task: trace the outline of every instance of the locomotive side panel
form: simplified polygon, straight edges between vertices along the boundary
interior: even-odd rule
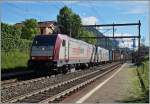
[[[90,45],[82,41],[70,38],[69,41],[69,61],[73,61],[77,63],[85,63],[86,61],[86,63],[90,62],[91,55],[92,51],[92,47],[88,46]]]
[[[54,61],[55,61],[57,62],[57,66],[60,67],[66,65],[68,65],[80,63],[90,63],[92,59],[93,47],[93,45],[91,45],[83,41],[74,39],[69,37],[65,35],[58,35],[57,40],[55,47],[59,46],[61,48],[56,48],[54,54],[54,56],[57,56]],[[59,53],[58,55],[55,53]]]
[[[67,62],[68,60],[69,54],[68,53],[69,49],[68,51],[69,46],[67,45],[69,45],[68,42],[68,37],[64,35],[62,35],[60,36],[59,34],[59,38],[61,38],[61,42],[57,44],[61,45],[60,46],[60,50],[56,50],[59,51],[59,55],[58,59],[59,61],[63,61]],[[58,42],[59,42],[59,41],[58,40]]]

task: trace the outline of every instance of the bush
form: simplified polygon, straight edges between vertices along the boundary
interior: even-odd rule
[[[15,49],[28,50],[31,45],[32,41],[31,40],[23,39],[20,38],[21,34],[21,30],[18,28],[14,26],[3,23],[2,24],[2,29],[1,34],[2,32],[1,36],[2,38],[1,45],[2,43],[1,48],[1,49],[7,52],[11,51]]]
[[[29,50],[32,44],[32,41],[24,39],[21,39],[19,43],[18,42],[18,46],[17,49],[24,50]]]
[[[2,59],[1,63],[2,73],[4,70],[8,70],[18,67],[26,67],[27,65],[27,61],[29,58],[29,50],[31,46],[32,42],[31,40],[23,39],[21,39],[21,28],[18,28],[15,26],[4,23],[1,24],[2,29],[1,34],[1,61]]]

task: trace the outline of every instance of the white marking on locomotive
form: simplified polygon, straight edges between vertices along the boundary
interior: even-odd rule
[[[53,46],[32,46],[31,56],[52,56],[53,54]]]

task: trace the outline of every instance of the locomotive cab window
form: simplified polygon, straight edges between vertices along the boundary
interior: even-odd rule
[[[62,46],[65,47],[66,43],[65,39],[64,41],[63,39]]]
[[[35,37],[33,42],[33,46],[54,46],[56,41],[56,36],[43,36],[45,35],[41,36],[43,35]]]

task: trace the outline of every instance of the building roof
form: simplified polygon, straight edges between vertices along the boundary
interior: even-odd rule
[[[57,25],[57,22],[55,21],[41,21],[43,22],[38,22],[39,27],[40,26],[45,26],[43,27],[48,26]],[[21,23],[17,23],[14,25],[23,25],[23,21]]]
[[[38,24],[57,24],[57,22],[55,21],[41,21],[43,22],[38,22]]]

